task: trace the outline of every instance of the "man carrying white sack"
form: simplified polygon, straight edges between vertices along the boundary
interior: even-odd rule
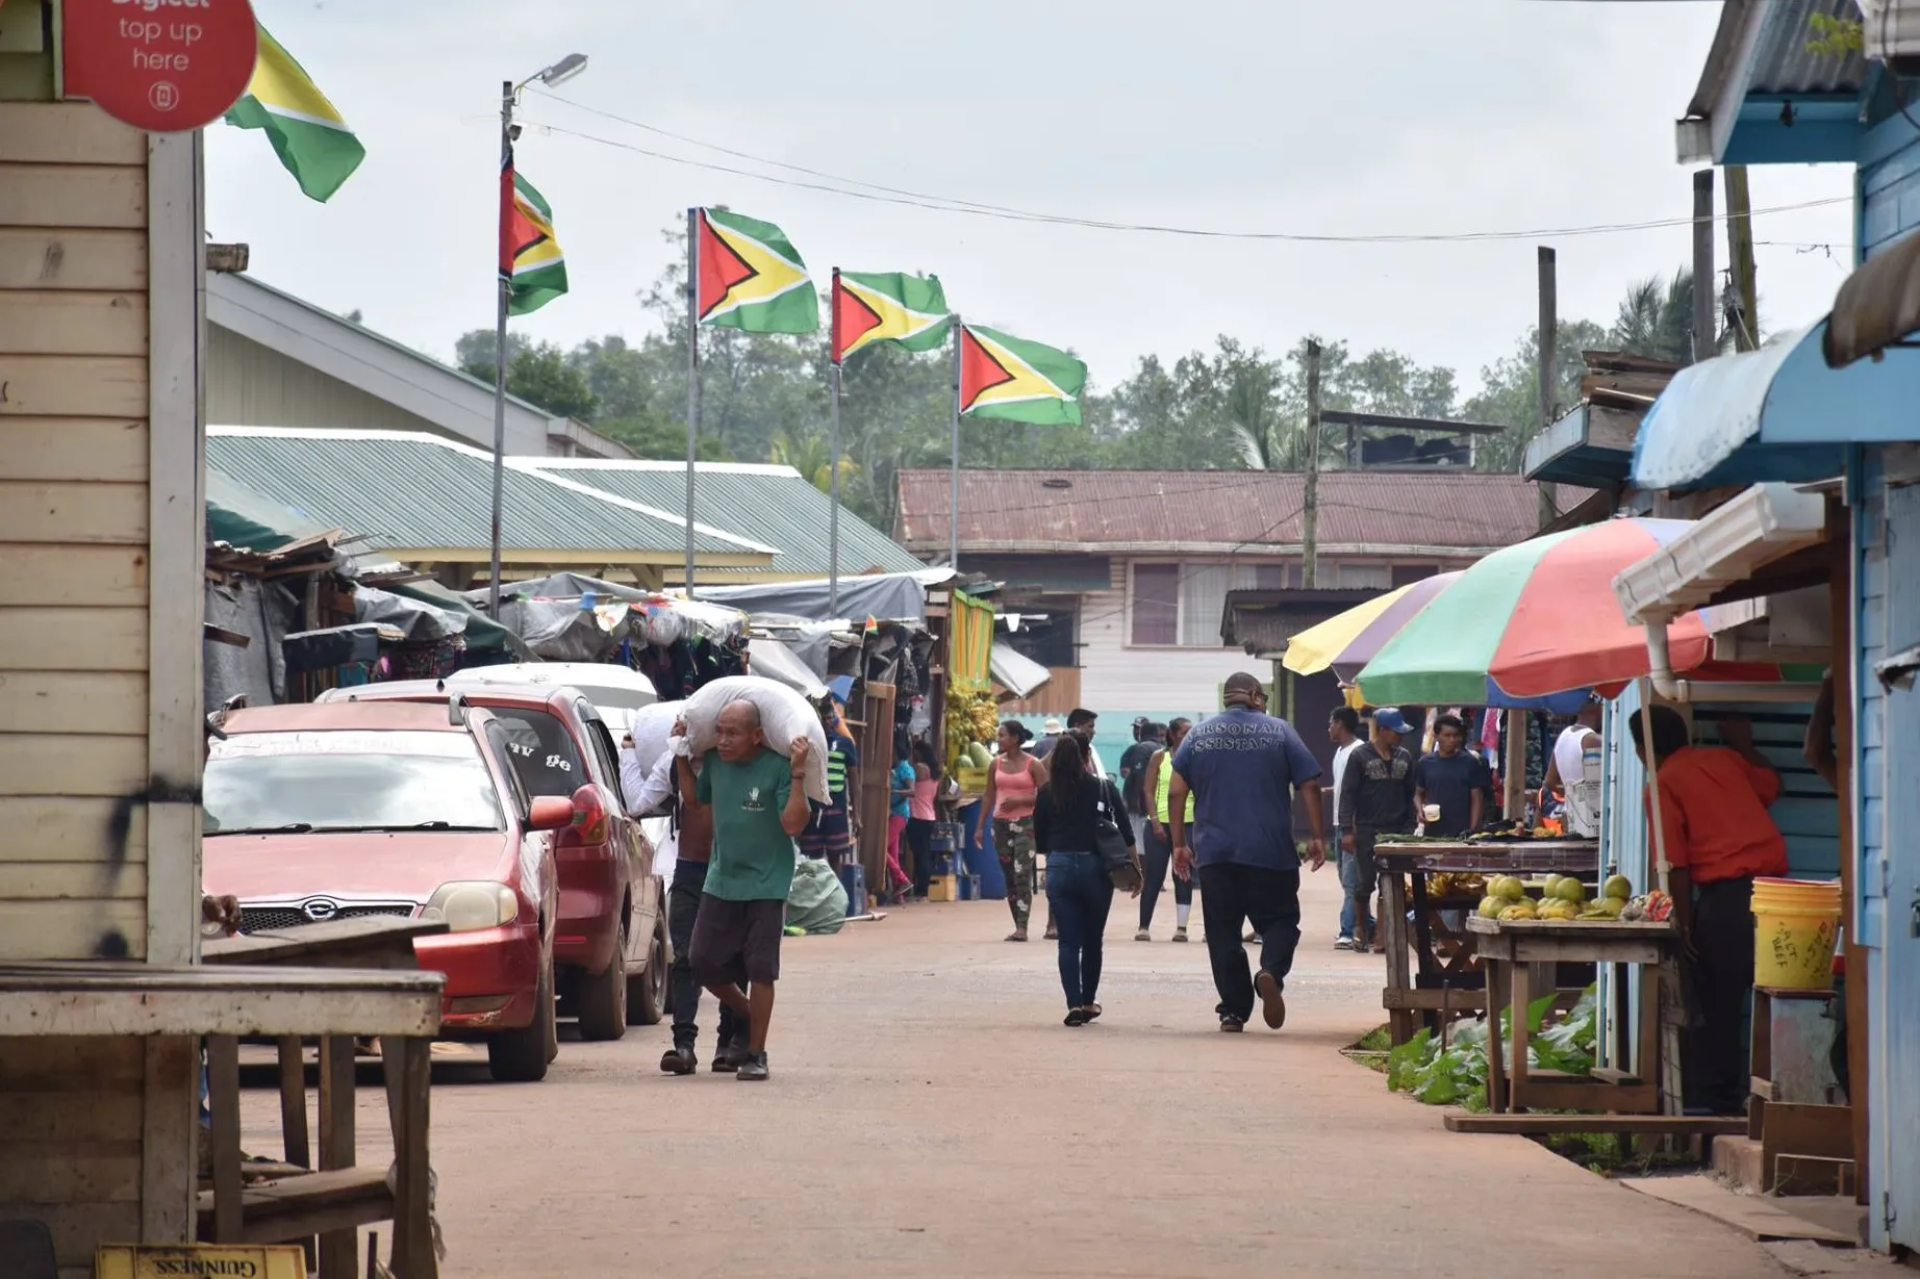
[[[674,751],[683,807],[709,815],[713,837],[711,859],[691,938],[690,958],[697,979],[749,1029],[736,1076],[743,1081],[763,1081],[769,1077],[766,1045],[779,969],[779,954],[794,869],[794,839],[807,825],[810,815],[805,778],[812,747],[807,737],[796,737],[785,757],[768,747],[758,706],[745,698],[727,703],[718,713],[714,748],[705,754],[696,779],[683,726],[676,725]]]

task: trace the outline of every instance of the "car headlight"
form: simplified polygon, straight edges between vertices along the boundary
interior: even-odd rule
[[[518,913],[518,899],[513,890],[506,885],[490,882],[452,882],[441,886],[429,900],[422,913],[422,918],[447,922],[450,933],[502,926],[514,922]]]

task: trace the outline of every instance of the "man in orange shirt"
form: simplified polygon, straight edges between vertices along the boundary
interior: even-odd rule
[[[1755,966],[1751,898],[1754,877],[1785,877],[1788,867],[1785,841],[1766,809],[1781,795],[1781,777],[1753,745],[1750,724],[1736,717],[1720,721],[1723,747],[1692,747],[1687,722],[1671,708],[1655,705],[1650,716],[1671,895],[1684,953],[1693,970],[1694,1007],[1686,1083],[1689,1098],[1711,1113],[1739,1113],[1750,1089],[1744,1028],[1751,998]],[[1629,725],[1636,751],[1646,763],[1641,711],[1634,712]]]

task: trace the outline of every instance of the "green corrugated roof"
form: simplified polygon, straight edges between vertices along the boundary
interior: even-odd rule
[[[238,548],[267,552],[318,533],[325,533],[331,526],[321,524],[252,492],[215,467],[208,466],[204,491],[208,541],[221,541]]]
[[[207,463],[246,488],[309,519],[363,535],[368,545],[388,549],[489,548],[491,539],[491,458],[480,450],[422,433],[239,427],[208,428]],[[684,546],[683,524],[668,515],[647,512],[553,476],[524,469],[517,460],[505,470],[502,543],[508,551],[537,550],[611,552],[608,563],[643,551],[678,553]],[[700,553],[737,555],[771,551],[772,547],[703,526],[696,531],[695,548]]]
[[[736,531],[780,548],[770,566],[746,571],[751,574],[826,577],[830,571],[829,524],[832,500],[789,466],[701,463],[696,478],[696,518],[702,523]],[[684,511],[685,464],[660,462],[536,459],[530,463],[547,472],[644,505],[675,511]],[[911,571],[926,567],[918,558],[842,506],[840,518],[840,569],[848,575],[874,568],[889,572]]]

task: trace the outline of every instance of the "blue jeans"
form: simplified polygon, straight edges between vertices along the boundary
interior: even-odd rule
[[[1103,961],[1103,935],[1113,898],[1113,887],[1099,855],[1093,852],[1054,852],[1047,854],[1046,887],[1051,920],[1057,930],[1058,960],[1062,986],[1068,1010],[1089,1006],[1095,1002]]]
[[[1351,867],[1353,855],[1341,849],[1339,856],[1339,868],[1341,882],[1343,886],[1343,904],[1340,916],[1339,932],[1342,937],[1355,937],[1356,911],[1355,900],[1348,886],[1352,881],[1353,871]],[[1375,929],[1375,922],[1370,911],[1365,924],[1370,933]]]

